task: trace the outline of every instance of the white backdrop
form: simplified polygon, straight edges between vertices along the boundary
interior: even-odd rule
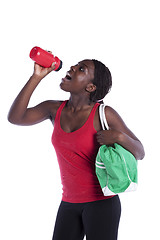
[[[67,99],[69,95],[60,90],[59,85],[62,78],[71,65],[86,58],[94,58],[103,62],[110,68],[113,78],[113,88],[105,99],[105,103],[113,107],[122,117],[130,129],[137,135],[144,145],[146,152],[145,160],[139,162],[139,187],[137,192],[120,195],[122,206],[122,214],[119,231],[119,240],[150,239],[156,239],[159,235],[159,221],[158,216],[160,212],[159,202],[160,198],[159,189],[159,158],[158,154],[159,144],[159,123],[160,119],[159,108],[159,85],[160,73],[159,69],[160,41],[159,28],[160,30],[159,0],[116,0],[112,1],[102,0],[97,1],[89,0],[76,1],[72,0],[57,1],[53,0],[13,1],[9,0],[2,3],[0,12],[1,32],[1,42],[0,46],[1,59],[0,103],[1,115],[0,119],[1,137],[0,178],[0,239],[5,240],[13,239],[20,240],[51,240],[57,210],[61,197],[61,185],[59,171],[55,153],[50,141],[53,128],[49,121],[29,127],[23,127],[12,125],[7,121],[7,114],[13,100],[32,74],[33,70],[33,62],[29,57],[30,49],[36,45],[49,50],[63,60],[63,68],[58,72],[53,72],[44,79],[35,91],[30,102],[30,107],[42,101],[50,99]]]

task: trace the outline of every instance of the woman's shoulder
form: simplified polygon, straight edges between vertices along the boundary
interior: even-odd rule
[[[105,108],[105,115],[109,126],[114,128],[115,127],[119,125],[125,126],[125,124],[122,118],[116,110],[110,106],[106,105]]]
[[[105,105],[105,114],[113,117],[114,116],[120,117],[120,116],[116,110],[112,107],[107,105]]]
[[[65,101],[57,100],[47,100],[43,103],[45,103],[50,106],[57,107],[58,107]]]
[[[64,101],[58,100],[48,100],[44,102],[44,103],[48,109],[49,109],[51,118],[54,120],[56,115],[57,111],[61,105]]]

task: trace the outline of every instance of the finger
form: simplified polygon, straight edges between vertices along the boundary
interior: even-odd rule
[[[96,138],[98,143],[102,145],[103,144],[103,140],[100,136],[96,136],[98,137]]]
[[[53,62],[51,66],[51,67],[54,71],[55,67],[55,62]]]
[[[99,145],[104,145],[102,141],[98,141]]]
[[[52,51],[48,50],[45,50],[48,52],[52,54]]]
[[[97,137],[98,136],[102,135],[103,131],[98,131],[97,133]]]

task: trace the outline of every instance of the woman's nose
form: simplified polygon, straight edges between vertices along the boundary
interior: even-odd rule
[[[75,66],[71,66],[71,69],[74,73],[75,70]]]

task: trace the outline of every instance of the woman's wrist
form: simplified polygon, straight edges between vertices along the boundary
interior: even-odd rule
[[[35,73],[34,72],[30,78],[30,80],[34,81],[39,83],[44,77],[41,76]]]
[[[125,140],[126,136],[124,135],[127,135],[119,131],[117,131],[116,136],[116,142],[120,144],[122,144]]]

